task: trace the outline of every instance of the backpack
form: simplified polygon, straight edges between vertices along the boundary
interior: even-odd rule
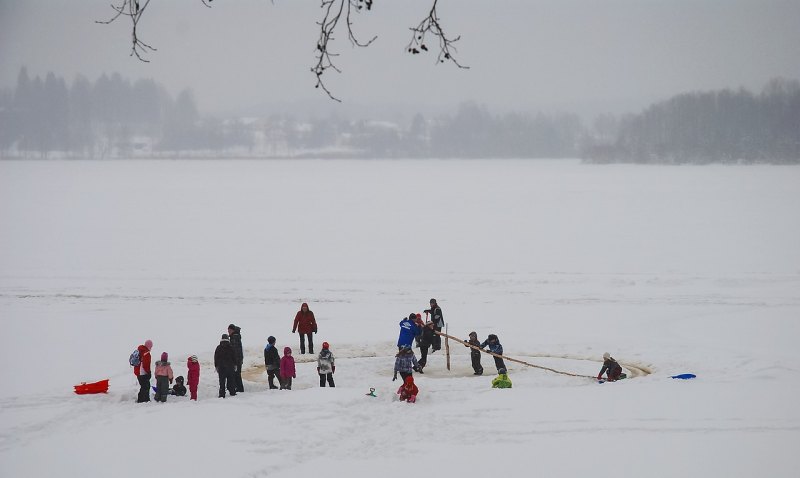
[[[141,364],[141,360],[138,348],[131,353],[131,354],[129,358],[129,364],[132,366],[138,366]]]

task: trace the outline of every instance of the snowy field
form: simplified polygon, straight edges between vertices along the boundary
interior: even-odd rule
[[[0,395],[0,477],[100,476],[309,477],[507,476],[606,477],[796,477],[800,468],[800,197],[800,168],[760,166],[596,166],[567,161],[232,161],[0,162],[0,316],[4,338]],[[473,377],[467,349],[451,342],[453,367],[448,373],[441,352],[431,356],[425,375],[415,377],[421,391],[416,405],[396,402],[391,377],[399,321],[411,312],[422,312],[431,297],[438,299],[453,336],[498,334],[508,356],[576,374],[596,375],[606,350],[622,362],[633,379],[603,384],[509,363],[513,389],[491,390],[492,357],[482,358],[488,375]],[[201,361],[200,400],[171,397],[167,404],[135,404],[137,384],[126,359],[147,338],[154,340],[154,355],[169,351],[176,375],[186,375],[186,356],[197,353]],[[218,400],[212,357],[220,335],[231,322],[241,326],[245,353],[245,394]],[[337,358],[336,389],[319,389],[315,365],[290,332],[294,315],[305,300],[318,318],[317,348],[326,339]],[[262,351],[269,334],[293,348],[299,363],[294,391],[267,391]],[[110,377],[107,395],[77,396],[71,385]],[[697,373],[695,381],[672,380],[671,374]],[[374,386],[378,398],[364,396]]]

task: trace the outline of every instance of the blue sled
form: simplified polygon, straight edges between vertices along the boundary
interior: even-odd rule
[[[676,379],[683,379],[683,380],[696,378],[696,375],[694,374],[689,373],[686,373],[678,375],[672,376],[671,377],[671,378]]]

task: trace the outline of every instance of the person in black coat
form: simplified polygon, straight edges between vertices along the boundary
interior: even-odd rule
[[[269,388],[272,389],[279,389],[279,387],[274,384],[274,380],[277,375],[279,380],[280,380],[279,374],[280,364],[280,355],[275,345],[277,339],[273,336],[268,337],[268,343],[265,348],[264,351],[265,368],[268,376]]]
[[[428,321],[422,329],[419,338],[419,345],[421,352],[421,358],[418,362],[419,366],[418,371],[420,373],[424,373],[423,370],[427,363],[428,350],[432,346],[434,341],[437,336],[434,331],[434,322]]]
[[[231,345],[234,351],[236,364],[237,366],[233,376],[235,389],[239,393],[244,391],[242,379],[241,375],[243,362],[243,350],[241,336],[241,328],[234,325],[233,323],[228,326],[228,333]]]
[[[234,382],[234,374],[237,368],[235,354],[228,335],[223,334],[214,354],[214,365],[219,377],[219,382],[220,386],[219,393],[219,398],[225,398],[225,390],[227,389],[231,396],[235,396],[237,394]]]
[[[430,298],[430,308],[423,311],[427,314],[430,314],[434,327],[437,332],[441,332],[445,325],[443,317],[442,309],[439,307],[435,298]],[[435,334],[433,338],[432,347],[434,352],[441,349],[441,336]]]
[[[474,370],[474,375],[483,375],[483,368],[481,364],[481,351],[470,347],[472,366]],[[480,347],[481,344],[477,337],[477,333],[473,331],[469,333],[469,340],[464,343],[477,347]]]

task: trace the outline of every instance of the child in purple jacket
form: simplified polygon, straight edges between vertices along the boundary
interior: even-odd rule
[[[280,361],[280,389],[284,389],[291,390],[292,379],[297,377],[296,376],[295,362],[293,357],[291,348],[287,346],[284,349],[284,355]]]

